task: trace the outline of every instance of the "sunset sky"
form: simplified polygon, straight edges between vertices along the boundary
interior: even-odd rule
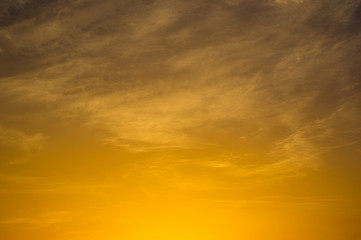
[[[361,240],[361,0],[0,0],[0,240]]]

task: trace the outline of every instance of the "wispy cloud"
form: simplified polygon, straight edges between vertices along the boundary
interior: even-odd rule
[[[199,1],[188,3],[181,1],[121,1],[75,1],[69,4],[54,0],[45,5],[38,1],[17,1],[5,4],[1,14],[4,23],[0,30],[1,63],[5,63],[1,69],[0,93],[7,119],[30,119],[36,123],[39,116],[64,122],[76,118],[80,128],[100,130],[97,136],[106,144],[119,147],[134,154],[145,153],[161,154],[160,160],[172,157],[172,161],[151,161],[153,173],[165,179],[170,168],[187,175],[181,166],[200,166],[209,170],[210,179],[218,174],[228,174],[232,179],[253,177],[266,183],[271,179],[277,179],[303,175],[305,171],[322,166],[321,154],[359,140],[359,83],[359,38],[359,1],[260,0],[231,0],[215,2]],[[39,148],[46,134],[26,134],[19,131],[0,128],[0,143],[26,149]],[[177,156],[171,151],[203,151],[197,158]],[[34,108],[24,117],[25,110],[12,111],[25,103]],[[10,9],[16,9],[17,15],[12,16]],[[144,166],[138,166],[141,172]]]
[[[24,132],[19,131],[9,128],[5,128],[0,126],[0,145],[2,145],[14,147],[18,148],[23,151],[42,148],[41,147],[45,138],[45,136],[39,133],[38,133],[32,135],[23,133]]]
[[[17,218],[5,220],[0,222],[0,224],[7,224],[5,225],[12,224],[19,224],[26,225],[30,228],[34,229],[39,228],[43,228],[48,227],[52,225],[65,223],[73,221],[73,217],[75,217],[70,212],[64,211],[61,211],[57,212],[51,212],[43,214],[38,216],[32,217]]]

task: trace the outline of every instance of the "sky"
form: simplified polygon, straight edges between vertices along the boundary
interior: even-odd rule
[[[0,5],[0,238],[4,240],[215,240],[345,240],[361,240],[361,67],[361,0],[196,0],[1,0]]]

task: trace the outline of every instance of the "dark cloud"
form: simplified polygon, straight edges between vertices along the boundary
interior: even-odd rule
[[[45,21],[57,15],[58,9],[55,4],[60,0],[15,0],[13,1],[9,0],[5,0],[0,3],[0,27],[8,27],[15,24],[31,19],[41,20]],[[66,5],[66,1],[62,1],[65,3]]]
[[[349,31],[350,31],[356,34],[359,34],[361,29],[361,3],[358,3],[358,5],[355,9],[350,20],[349,27]]]

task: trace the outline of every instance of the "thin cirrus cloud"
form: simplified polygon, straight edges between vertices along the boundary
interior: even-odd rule
[[[242,202],[248,199],[228,199],[220,194],[231,189],[245,195],[253,189],[304,179],[310,183],[318,176],[323,181],[331,176],[346,177],[340,185],[359,180],[358,176],[344,173],[359,169],[361,119],[360,96],[360,66],[361,2],[353,0],[312,1],[308,0],[248,0],[196,1],[162,0],[146,1],[86,0],[66,1],[18,0],[0,2],[0,148],[4,153],[1,157],[0,181],[15,186],[27,183],[13,192],[35,195],[90,193],[115,196],[120,189],[134,188],[146,195],[191,193],[210,202]],[[41,224],[43,220],[19,218],[13,222]],[[337,199],[338,196],[310,196],[314,199]],[[213,190],[217,192],[212,197],[198,196]],[[41,185],[42,179],[49,179],[49,185]],[[333,190],[341,192],[336,182]],[[44,225],[53,220],[45,218]]]
[[[251,124],[255,131],[241,136],[255,142],[266,136],[272,139],[268,143],[270,151],[291,160],[294,151],[302,165],[313,164],[309,159],[317,156],[319,143],[301,132],[314,128],[316,139],[326,134],[336,134],[344,128],[331,119],[343,105],[357,105],[357,83],[355,60],[346,58],[358,45],[357,40],[357,3],[350,1],[344,4],[334,0],[322,15],[317,14],[325,7],[323,2],[313,3],[306,1],[228,1],[207,4],[201,1],[193,3],[155,1],[145,5],[141,1],[132,3],[79,1],[69,4],[53,1],[45,4],[21,1],[9,5],[1,14],[5,24],[1,31],[3,60],[10,66],[3,72],[2,91],[11,107],[13,97],[20,101],[34,101],[53,104],[63,114],[73,115],[79,109],[87,114],[86,124],[101,126],[112,133],[106,142],[136,150],[142,145],[147,151],[153,147],[188,147],[207,144],[223,145],[205,139],[206,131],[222,122]],[[241,132],[227,133],[230,140],[235,140]],[[242,132],[241,126],[225,126],[225,132],[235,128]],[[19,16],[11,16],[10,9],[17,9]],[[20,70],[12,71],[21,60],[23,66]],[[277,129],[284,129],[280,136],[271,132]],[[39,12],[40,17],[34,18],[30,11]],[[343,7],[344,12],[335,11],[336,7]],[[322,126],[321,121],[333,126]],[[328,19],[334,21],[334,25],[329,25]],[[343,143],[330,143],[328,147]],[[57,12],[53,16],[46,12]],[[357,113],[351,118],[356,121]],[[24,11],[28,3],[30,8]],[[337,63],[337,67],[328,68]],[[316,23],[313,27],[310,20]]]
[[[21,224],[25,225],[30,228],[34,229],[38,228],[42,228],[61,223],[65,223],[70,222],[73,220],[73,216],[71,213],[64,211],[61,211],[57,212],[52,212],[44,214],[40,216],[24,218],[16,218],[7,220],[0,222],[0,224],[5,225],[17,224]]]

